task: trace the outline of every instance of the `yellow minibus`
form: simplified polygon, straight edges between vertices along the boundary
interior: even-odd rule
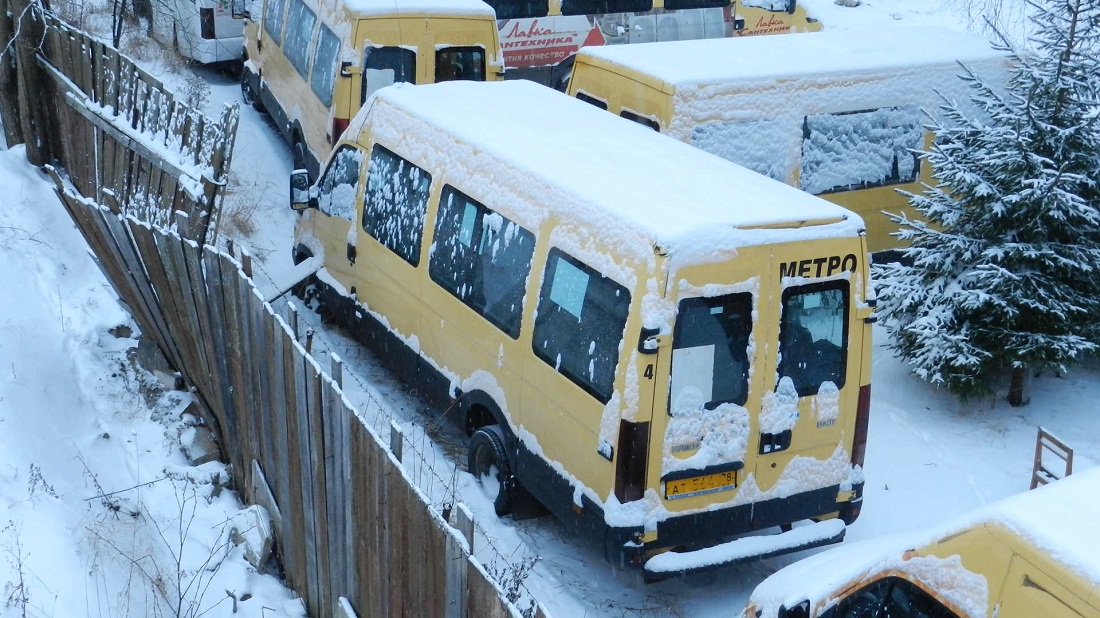
[[[890,235],[898,228],[882,212],[915,214],[897,188],[920,194],[921,183],[932,182],[931,171],[918,153],[930,145],[931,136],[925,129],[930,114],[938,114],[943,95],[971,109],[961,63],[997,88],[1008,82],[1009,54],[996,50],[982,37],[931,27],[906,27],[859,31],[826,31],[789,36],[689,41],[583,49],[576,57],[568,94],[857,212],[868,227],[868,245],[872,252],[898,248],[900,241]]]
[[[608,560],[656,579],[837,541],[860,511],[870,388],[872,306],[862,220],[846,210],[522,79],[486,84],[460,82],[379,89],[355,118],[313,186],[301,170],[292,176],[292,203],[301,213],[295,236],[295,262],[312,259],[322,265],[315,278],[323,311],[349,326],[419,392],[433,398],[470,436],[467,466],[491,493],[498,515],[539,503],[602,547]],[[771,528],[775,536],[740,539],[738,535]]]
[[[1094,468],[981,508],[935,530],[868,540],[819,553],[778,571],[755,588],[743,618],[865,618],[874,616],[936,618],[1100,618],[1100,501],[1100,468]]]
[[[244,66],[241,77],[243,100],[268,113],[291,145],[295,167],[314,174],[357,110],[374,90],[396,82],[425,83],[453,80],[493,81],[501,79],[503,65],[493,9],[479,0],[264,0],[258,21],[249,22],[245,29]]]

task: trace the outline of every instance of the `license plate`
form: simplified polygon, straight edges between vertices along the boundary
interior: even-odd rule
[[[736,470],[665,482],[666,499],[672,500],[697,495],[727,490],[735,488],[737,483]]]

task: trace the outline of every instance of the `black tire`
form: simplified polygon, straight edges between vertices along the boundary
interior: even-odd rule
[[[263,113],[264,109],[257,93],[252,85],[250,72],[246,69],[242,68],[240,72],[240,83],[242,95],[242,99],[245,104],[253,107],[258,112]]]
[[[305,144],[300,137],[295,136],[292,146],[292,159],[295,170],[308,170],[308,155]],[[312,174],[310,174],[310,180],[313,181]]]
[[[473,474],[494,502],[494,509],[498,517],[512,513],[512,497],[514,481],[510,464],[504,442],[503,432],[498,425],[489,425],[477,429],[471,437],[468,449],[468,471]],[[491,493],[495,490],[495,496]]]

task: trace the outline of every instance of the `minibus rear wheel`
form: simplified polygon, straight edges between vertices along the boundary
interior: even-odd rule
[[[499,425],[487,425],[476,430],[471,437],[468,450],[468,470],[476,479],[494,503],[494,509],[498,517],[509,514],[512,510],[511,497],[514,483],[510,464],[504,444],[504,437]]]

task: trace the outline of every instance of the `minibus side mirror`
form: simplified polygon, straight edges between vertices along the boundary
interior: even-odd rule
[[[293,210],[300,211],[317,207],[316,199],[311,193],[309,176],[307,170],[295,170],[291,173],[290,180],[290,193],[291,207]]]

